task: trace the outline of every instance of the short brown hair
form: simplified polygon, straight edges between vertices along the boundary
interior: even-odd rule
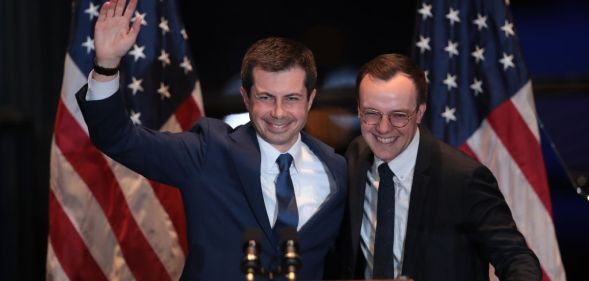
[[[311,50],[299,42],[290,39],[279,37],[269,37],[255,42],[248,50],[244,56],[241,68],[241,78],[243,87],[249,95],[253,84],[253,67],[259,67],[266,71],[275,72],[289,69],[299,65],[305,72],[305,85],[308,96],[315,89],[317,78],[317,71],[314,56]]]
[[[356,91],[359,96],[359,91],[360,83],[365,76],[369,75],[375,78],[386,81],[392,78],[398,73],[402,73],[408,76],[413,82],[417,91],[417,105],[427,103],[428,87],[423,70],[407,56],[399,54],[383,54],[374,58],[362,66],[357,76],[356,83]]]

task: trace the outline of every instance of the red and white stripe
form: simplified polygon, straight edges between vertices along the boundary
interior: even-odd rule
[[[529,246],[536,254],[540,261],[544,275],[543,280],[562,281],[566,280],[565,274],[560,255],[552,217],[552,211],[546,173],[540,143],[539,131],[532,92],[531,82],[527,82],[511,99],[506,101],[493,110],[478,129],[460,149],[476,158],[488,167],[496,177],[500,188],[512,212],[518,228],[525,237]]]
[[[179,280],[187,253],[186,225],[181,197],[177,189],[144,178],[102,154],[90,142],[86,126],[73,95],[87,82],[87,78],[74,63],[70,56],[66,55],[61,97],[58,106],[51,152],[49,240],[47,260],[47,280]],[[178,108],[161,129],[174,132],[188,129],[203,113],[200,85],[197,81],[191,96]]]

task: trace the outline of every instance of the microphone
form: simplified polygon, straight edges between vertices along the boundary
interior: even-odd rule
[[[262,270],[261,268],[260,261],[258,254],[260,251],[260,246],[261,234],[259,229],[255,228],[247,228],[244,233],[243,245],[243,249],[244,257],[242,261],[240,266],[241,270],[246,276],[246,281],[253,281],[256,274],[260,274]]]
[[[281,231],[280,238],[283,253],[281,270],[286,276],[288,281],[292,281],[296,280],[296,273],[298,269],[302,266],[301,260],[298,254],[299,249],[299,245],[298,236],[296,229],[290,227],[286,227]]]

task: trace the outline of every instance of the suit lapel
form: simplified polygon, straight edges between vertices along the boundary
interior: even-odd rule
[[[430,167],[433,160],[433,150],[436,144],[433,140],[433,136],[425,129],[420,128],[420,139],[415,168],[414,172],[413,181],[411,192],[404,251],[403,274],[415,272],[417,263],[416,258],[417,239],[419,232],[419,228],[422,223],[424,208],[425,210],[424,202],[427,195],[428,184],[430,181]]]
[[[321,143],[311,137],[306,133],[302,131],[301,134],[301,139],[313,152],[326,166],[328,170],[327,172],[334,178],[336,184],[334,193],[330,195],[317,211],[301,229],[300,232],[302,232],[313,225],[315,221],[327,211],[331,209],[333,205],[341,201],[345,195],[345,184],[343,175],[338,175],[336,164],[336,159],[329,152],[331,148],[322,147]]]
[[[260,180],[260,166],[261,160],[259,144],[258,144],[254,127],[251,123],[239,127],[232,133],[228,136],[236,143],[231,146],[234,150],[231,156],[237,168],[244,192],[250,207],[264,234],[270,242],[275,240],[273,234],[265,207]]]
[[[359,255],[360,245],[360,234],[364,207],[363,207],[367,178],[367,172],[371,165],[374,159],[372,152],[361,136],[357,138],[357,149],[353,150],[352,155],[347,155],[348,165],[348,178],[350,193],[348,199],[348,209],[350,217],[351,237],[351,254],[350,256],[353,260],[352,264],[356,265],[359,262],[356,260]]]

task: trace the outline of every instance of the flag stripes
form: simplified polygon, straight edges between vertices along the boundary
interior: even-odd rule
[[[517,160],[521,153],[513,153],[513,142],[520,142],[519,146],[525,146],[525,150],[529,150],[535,147],[539,150],[539,140],[533,136],[534,126],[530,126],[520,115],[518,107],[514,106],[518,101],[529,100],[521,97],[531,95],[531,88],[527,84],[510,100],[505,102],[507,106],[498,113],[493,112],[489,115],[497,114],[505,117],[499,117],[500,122],[494,126],[487,120],[483,122],[478,130],[467,140],[467,144],[460,147],[463,152],[465,147],[480,161],[489,167],[498,180],[499,186],[512,212],[519,229],[526,238],[528,245],[537,255],[541,263],[544,275],[544,280],[566,280],[566,278],[559,251],[551,212],[549,196],[542,198],[541,193],[549,194],[548,185],[534,185],[543,175],[546,181],[544,168],[539,166],[538,158],[526,160],[529,165],[523,165],[521,160]],[[520,123],[515,126],[517,134],[510,133],[503,130],[495,130],[495,126],[508,122]],[[520,133],[529,137],[517,138]],[[537,124],[535,118],[529,121]],[[530,173],[536,179],[530,180]],[[533,170],[542,168],[541,172]],[[505,134],[511,135],[505,138]]]
[[[198,117],[202,116],[202,109],[198,107],[197,102],[194,98],[187,98],[178,108],[175,113],[176,119],[180,126],[183,132],[190,129]]]
[[[57,263],[52,259],[54,266],[58,263],[71,279],[88,280],[108,280],[90,253],[84,242],[77,231],[70,222],[69,217],[67,216],[51,190],[49,193],[49,204],[52,211],[50,217],[50,223],[52,226],[50,229],[50,236],[61,237],[67,237],[67,239],[50,239],[51,243],[50,246],[52,250],[51,254],[55,248],[55,258],[60,261]],[[49,274],[54,271],[48,271]]]
[[[128,278],[131,274],[123,258],[107,219],[102,211],[99,204],[92,195],[90,191],[69,163],[64,158],[59,149],[55,145],[52,150],[51,180],[50,191],[53,195],[61,210],[49,213],[53,215],[62,212],[67,216],[55,221],[50,221],[50,234],[61,239],[50,239],[62,263],[76,263],[83,261],[90,265],[91,261],[73,259],[79,255],[63,256],[61,251],[66,251],[65,253],[81,251],[80,247],[84,246],[90,255],[83,257],[92,257],[106,276],[111,276],[111,272],[118,272],[118,276]],[[60,233],[53,233],[54,228],[60,229],[60,224],[64,224],[63,228],[71,225],[76,232]],[[77,270],[84,270],[85,265],[71,268],[70,275],[78,275]],[[75,241],[79,238],[84,243],[70,244],[69,241]],[[86,216],[91,212],[94,216]],[[60,208],[66,205],[67,208]],[[60,242],[60,247],[56,246]],[[79,247],[74,247],[79,244]]]
[[[548,213],[552,213],[552,209],[550,201],[550,196],[547,183],[547,179],[540,144],[531,132],[528,124],[526,124],[510,99],[497,107],[488,116],[487,120],[514,160],[518,165],[540,199]],[[517,131],[517,134],[512,133]]]
[[[55,130],[63,133],[56,133],[54,139],[57,146],[74,169],[90,190],[93,196],[102,208],[117,239],[124,257],[136,277],[142,280],[159,276],[164,280],[169,280],[169,276],[165,278],[165,269],[154,251],[149,244],[132,215],[126,200],[116,179],[111,168],[102,154],[91,143],[87,135],[83,132],[69,112],[62,112],[56,123]],[[145,262],[149,262],[150,266],[146,268],[144,266]]]

